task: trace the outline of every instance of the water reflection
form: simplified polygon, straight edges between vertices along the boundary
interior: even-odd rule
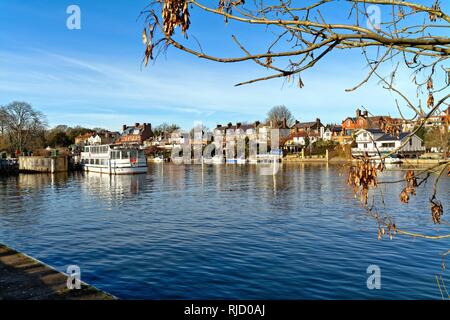
[[[108,175],[99,173],[89,172],[90,173],[85,173],[83,177],[77,177],[83,181],[81,183],[82,187],[82,191],[87,195],[91,195],[96,196],[105,201],[116,200],[122,200],[136,196],[141,192],[146,183],[146,175]]]

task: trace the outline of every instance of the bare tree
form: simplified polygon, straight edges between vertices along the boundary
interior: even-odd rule
[[[278,106],[275,106],[271,108],[267,114],[267,119],[268,121],[272,121],[277,124],[284,119],[286,119],[286,122],[289,127],[292,126],[295,120],[291,112],[286,106],[282,105]]]
[[[5,151],[3,150],[7,147],[6,144],[5,138],[6,124],[6,113],[4,107],[0,106],[0,151]]]
[[[237,86],[273,79],[281,78],[302,88],[307,80],[303,78],[303,72],[314,67],[335,51],[361,50],[361,57],[368,67],[368,71],[348,92],[356,90],[374,79],[395,97],[395,108],[405,122],[413,122],[416,126],[403,144],[391,153],[395,153],[407,143],[415,133],[420,131],[429,118],[442,113],[448,106],[450,78],[450,70],[446,64],[450,55],[450,38],[448,32],[450,25],[450,17],[441,7],[439,0],[327,0],[293,1],[289,0],[267,1],[219,0],[215,2],[196,0],[159,0],[152,2],[142,13],[145,17],[145,28],[142,36],[145,49],[144,65],[170,47],[178,49],[203,59],[224,63],[235,63],[251,61],[268,71],[267,75],[242,81]],[[251,29],[260,33],[266,44],[258,49],[250,50],[248,45],[240,41],[236,35],[232,35],[230,40],[242,51],[242,55],[231,57],[216,56],[203,50],[205,43],[193,36],[188,38],[188,31],[191,24],[190,13],[194,10],[222,18],[225,23],[233,22],[242,24],[244,32]],[[368,157],[362,157],[356,166],[350,168],[349,183],[360,196],[365,207],[378,223],[380,237],[399,233],[419,237],[437,239],[449,238],[450,235],[429,235],[412,233],[398,228],[386,210],[378,209],[374,203],[369,204],[369,191],[380,190],[377,173],[384,170],[384,165],[374,166]],[[418,188],[434,176],[433,189],[430,199],[432,221],[438,224],[442,223],[443,205],[437,199],[437,187],[443,176],[450,174],[447,146],[443,159],[439,164],[427,169],[407,172],[403,180],[394,182],[406,184],[399,198],[405,204]],[[411,74],[411,85],[417,93],[410,97],[395,84],[399,74]],[[397,134],[401,129],[398,123],[382,123],[382,128],[386,133]],[[448,132],[448,115],[446,123],[442,124],[444,132]],[[346,18],[341,18],[335,12],[344,12]],[[177,28],[181,29],[181,35],[175,33]],[[406,109],[412,117],[406,118]]]
[[[41,147],[40,145],[36,146],[44,135],[46,127],[46,121],[44,115],[40,112],[33,109],[32,106],[24,102],[13,102],[4,107],[4,112],[6,127],[6,132],[10,145],[11,151],[19,150],[20,151],[33,149],[35,147]]]

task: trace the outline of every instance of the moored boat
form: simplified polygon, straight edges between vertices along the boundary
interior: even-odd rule
[[[152,158],[151,161],[155,163],[160,163],[164,162],[164,158],[161,156],[157,156],[159,157]]]
[[[127,174],[134,174],[147,173],[147,163],[144,151],[136,147],[121,145],[92,145],[90,146],[86,146],[81,154],[81,161],[84,171],[89,172],[94,172],[114,175]]]
[[[374,156],[373,160],[375,163],[379,163],[383,161],[385,165],[394,164],[402,164],[403,162],[401,159],[394,155],[391,155],[385,158],[375,157]]]

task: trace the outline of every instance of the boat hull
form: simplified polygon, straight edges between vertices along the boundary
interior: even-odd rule
[[[111,168],[104,166],[97,166],[85,165],[84,167],[84,171],[87,172],[92,172],[105,174],[118,175],[140,174],[144,174],[147,173],[147,166],[125,167],[121,167]]]

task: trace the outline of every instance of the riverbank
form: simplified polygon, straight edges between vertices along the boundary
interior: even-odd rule
[[[41,262],[26,255],[18,252],[6,246],[0,244],[0,300],[98,300],[112,300],[116,298],[102,291],[82,282],[81,289],[77,290],[71,290],[67,289],[67,282],[68,276],[46,265]]]
[[[282,159],[282,163],[327,163],[334,164],[351,163],[355,163],[359,160],[354,159],[338,158],[331,158],[327,159],[326,157],[315,156],[311,157],[297,157],[289,156]],[[400,160],[403,161],[402,165],[411,166],[418,166],[437,165],[443,161],[440,159],[409,159],[405,158]]]

